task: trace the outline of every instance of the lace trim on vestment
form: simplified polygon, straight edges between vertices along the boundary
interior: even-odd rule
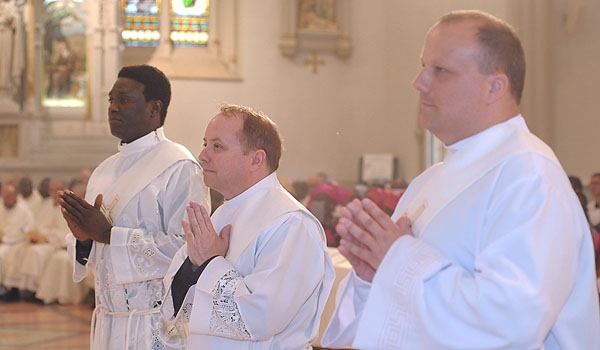
[[[212,292],[213,300],[213,311],[210,318],[210,331],[214,333],[238,339],[242,339],[246,340],[251,338],[234,299],[234,295],[238,284],[242,279],[242,276],[234,270],[229,270],[218,282]]]

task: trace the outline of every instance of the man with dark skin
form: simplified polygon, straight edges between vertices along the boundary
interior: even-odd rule
[[[82,280],[90,267],[95,268],[96,316],[92,349],[166,348],[173,349],[185,348],[185,332],[178,326],[165,326],[158,311],[164,291],[162,280],[175,253],[185,243],[185,236],[180,223],[185,214],[185,206],[191,201],[198,201],[210,208],[209,192],[202,179],[202,169],[188,150],[165,137],[163,127],[171,95],[170,83],[161,71],[150,65],[124,67],[109,94],[108,116],[112,134],[120,139],[119,152],[101,163],[90,176],[85,201],[70,191],[61,192],[60,202],[63,214],[73,235],[67,237],[69,251],[74,260],[74,274],[76,282]]]

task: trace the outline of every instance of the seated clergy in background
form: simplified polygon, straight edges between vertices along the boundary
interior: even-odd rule
[[[42,202],[43,198],[41,194],[38,190],[34,188],[32,180],[27,176],[25,176],[20,178],[18,182],[19,200],[25,201],[34,216],[35,217],[40,209]]]
[[[496,18],[480,11],[457,11],[444,16],[429,30],[421,56],[422,69],[413,84],[421,96],[420,124],[446,144],[447,154],[444,161],[431,167],[412,181],[399,201],[391,218],[367,199],[351,202],[343,211],[337,228],[342,238],[339,250],[354,267],[348,278],[340,284],[337,307],[321,343],[328,347],[350,346],[365,349],[594,349],[600,348],[600,320],[591,235],[584,213],[564,171],[552,150],[528,130],[519,108],[525,73],[525,61],[520,41],[512,27]]]
[[[199,156],[206,184],[224,195],[225,201],[210,218],[206,208],[193,202],[187,207],[188,220],[182,223],[188,242],[176,255],[165,280],[168,293],[162,308],[163,316],[174,321],[190,321],[189,348],[202,349],[308,349],[317,336],[320,318],[334,279],[334,270],[326,247],[323,229],[316,218],[281,186],[275,172],[278,167],[282,149],[281,139],[276,125],[262,113],[243,106],[227,105],[208,124],[204,139],[204,149]]]
[[[53,252],[65,245],[65,236],[69,231],[58,204],[58,191],[65,188],[64,182],[57,180],[51,180],[49,184],[49,189],[50,197],[43,199],[39,207],[38,211],[33,213],[35,220],[35,227],[28,234],[29,241],[24,248],[19,266],[19,281],[16,286],[22,291],[26,291],[25,296],[30,299],[32,299],[39,286],[40,279],[47,265],[48,260]]]
[[[82,282],[77,283],[73,281],[73,263],[67,252],[66,236],[70,233],[68,226],[62,215],[58,199],[58,191],[64,189],[64,183],[60,181],[51,181],[50,187],[53,200],[53,205],[46,211],[47,232],[45,236],[47,240],[53,249],[45,264],[45,268],[39,278],[36,298],[40,300],[45,304],[49,304],[55,302],[62,304],[78,304],[83,300],[87,293],[89,286]],[[85,190],[80,190],[84,185],[70,184],[69,190],[79,197],[84,198],[85,194]]]
[[[9,290],[0,297],[5,301],[15,301],[19,299],[19,292],[18,287],[21,277],[19,268],[21,263],[22,254],[26,247],[28,241],[27,234],[34,225],[34,218],[26,202],[22,200],[18,200],[19,193],[16,187],[13,183],[3,184],[1,191],[2,202],[0,214],[0,285],[4,291],[5,287],[9,287]]]

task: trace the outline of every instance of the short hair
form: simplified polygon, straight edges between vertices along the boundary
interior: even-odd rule
[[[277,126],[267,115],[260,111],[257,111],[249,107],[232,104],[225,104],[220,107],[220,112],[225,115],[230,116],[241,116],[243,119],[242,133],[238,136],[243,148],[245,152],[255,149],[261,149],[265,151],[267,164],[272,172],[278,169],[280,160],[283,150],[282,140]]]
[[[441,17],[436,24],[453,23],[469,20],[479,21],[476,35],[477,41],[481,49],[482,53],[479,59],[479,71],[483,74],[490,74],[498,72],[502,72],[506,74],[510,83],[510,90],[517,103],[520,104],[524,86],[526,66],[524,52],[519,38],[514,28],[509,24],[487,13],[477,10],[460,10],[453,11]]]
[[[154,100],[158,100],[162,102],[162,108],[160,112],[161,121],[161,125],[163,125],[166,117],[171,98],[171,86],[170,82],[164,73],[157,68],[149,65],[134,65],[123,67],[120,71],[117,77],[122,77],[132,79],[144,85],[143,94],[146,101]]]
[[[28,198],[32,195],[33,191],[33,183],[30,177],[24,176],[19,179],[18,186],[18,190],[22,195],[24,198]]]
[[[46,198],[50,197],[50,186],[51,178],[49,177],[44,177],[40,182],[38,186],[38,191],[42,197],[42,198]]]

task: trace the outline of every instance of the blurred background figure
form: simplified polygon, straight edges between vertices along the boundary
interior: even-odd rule
[[[34,222],[33,216],[25,201],[19,201],[18,198],[19,193],[17,187],[12,183],[8,183],[3,186],[1,192],[3,209],[0,213],[0,289],[2,294],[0,299],[7,302],[19,300],[19,289],[13,286],[17,283],[19,276],[18,272],[21,261],[21,254],[24,247],[27,243],[27,234],[33,226]]]
[[[335,232],[335,227],[339,218],[339,209],[344,205],[349,202],[352,196],[352,192],[348,189],[334,182],[329,180],[328,175],[320,171],[306,180],[309,190],[306,203],[306,207],[321,223],[325,231],[327,240],[327,246],[336,248],[339,244],[339,235]]]
[[[34,189],[33,183],[30,177],[24,176],[19,179],[18,186],[19,194],[19,198],[25,201],[29,207],[30,210],[35,214],[39,210],[42,201],[42,197],[37,189]]]
[[[73,281],[73,263],[67,252],[66,237],[70,232],[66,222],[63,218],[58,200],[58,196],[57,191],[64,189],[64,183],[56,181],[52,183],[52,187],[51,191],[53,202],[52,206],[49,210],[48,216],[52,222],[51,230],[47,232],[47,239],[52,248],[52,252],[46,262],[44,270],[38,280],[39,287],[37,288],[36,299],[46,304],[51,304],[56,302],[60,304],[78,304],[84,301],[89,292],[93,287],[93,277],[78,283]],[[74,178],[69,185],[69,189],[82,198],[85,196],[85,186],[79,178]]]
[[[596,173],[591,176],[589,187],[589,189],[593,197],[589,202],[587,206],[587,210],[590,222],[593,227],[598,231],[600,231],[600,173]]]

